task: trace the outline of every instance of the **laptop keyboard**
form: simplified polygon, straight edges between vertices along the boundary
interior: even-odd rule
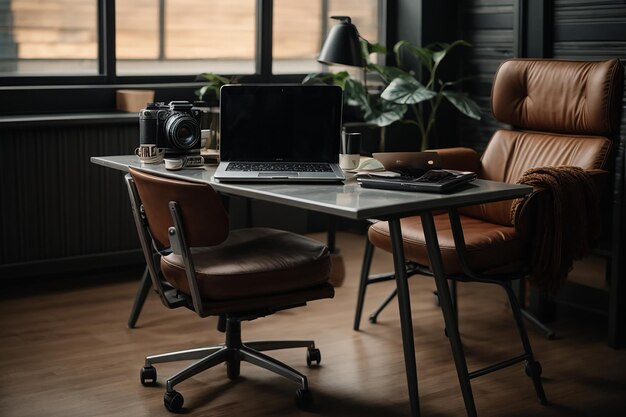
[[[332,169],[328,163],[312,163],[276,162],[266,162],[262,163],[254,162],[230,162],[225,171],[263,171],[286,172],[290,171],[293,172],[332,172]]]

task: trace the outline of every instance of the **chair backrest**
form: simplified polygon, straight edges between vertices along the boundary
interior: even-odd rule
[[[621,104],[624,86],[624,68],[618,59],[597,62],[524,59],[511,59],[503,63],[496,72],[491,95],[492,112],[499,122],[511,125],[511,129],[502,129],[495,132],[481,158],[481,178],[514,183],[530,168],[561,165],[576,166],[587,170],[596,169],[611,170],[613,142],[619,135]],[[505,225],[511,225],[510,215],[511,201],[477,206],[463,210],[465,214]]]
[[[181,209],[184,231],[188,246],[192,247],[217,245],[227,239],[229,231],[229,223],[227,214],[216,192],[207,184],[176,180],[152,175],[131,167],[129,171],[137,189],[147,220],[153,238],[165,247],[169,246],[168,230],[173,224],[168,202],[176,201]]]

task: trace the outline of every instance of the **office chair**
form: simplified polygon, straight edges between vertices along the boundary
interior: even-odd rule
[[[582,168],[599,190],[608,182],[614,144],[619,131],[624,68],[618,60],[591,62],[552,60],[513,59],[502,63],[495,76],[491,100],[493,114],[498,121],[512,127],[495,131],[481,158],[472,149],[456,148],[438,150],[446,167],[479,172],[479,178],[514,183],[532,168],[573,166]],[[526,373],[532,377],[537,395],[543,404],[546,400],[540,377],[541,365],[534,358],[522,318],[520,302],[512,288],[511,282],[528,276],[531,269],[529,259],[533,246],[541,243],[531,229],[541,217],[543,204],[551,197],[548,190],[536,187],[531,195],[511,214],[513,201],[497,202],[460,208],[434,216],[445,272],[452,281],[451,297],[458,317],[458,309],[454,301],[456,281],[468,281],[494,284],[503,287],[507,295],[521,340],[524,353],[513,358],[459,377],[462,387],[465,382],[469,387],[469,379],[521,362],[526,362]],[[368,276],[375,247],[392,252],[388,223],[381,221],[372,223],[369,229],[358,294],[354,328],[358,330],[367,285],[393,278],[393,274]],[[431,274],[425,239],[420,216],[402,219],[401,223],[408,276],[416,274]],[[378,313],[395,295],[395,290],[369,319],[375,322]],[[565,227],[578,228],[581,224],[570,224]]]
[[[218,329],[225,333],[225,343],[218,346],[192,349],[146,357],[145,364],[140,373],[140,382],[145,385],[157,382],[157,374],[154,364],[182,360],[199,360],[167,379],[164,400],[165,408],[175,412],[182,408],[184,400],[181,394],[174,390],[175,386],[198,373],[222,363],[226,363],[226,376],[233,381],[240,375],[240,362],[245,361],[266,369],[300,384],[296,394],[296,406],[305,409],[313,402],[306,376],[294,369],[266,355],[261,351],[300,347],[307,347],[307,365],[319,364],[322,357],[313,340],[297,341],[267,341],[241,342],[241,322],[252,320],[283,310],[305,305],[309,301],[334,297],[334,289],[328,282],[330,267],[330,254],[326,246],[314,240],[288,232],[265,228],[230,229],[227,215],[216,192],[208,184],[183,181],[148,174],[138,169],[131,168],[126,178],[135,220],[152,282],[163,304],[170,309],[184,307],[193,311],[200,317],[218,316]]]

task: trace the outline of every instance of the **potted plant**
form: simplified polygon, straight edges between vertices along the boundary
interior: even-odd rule
[[[393,49],[397,62],[402,63],[402,53],[405,52],[417,57],[428,73],[428,81],[424,85],[418,80],[414,71],[406,71],[398,67],[373,64],[369,58],[372,53],[386,53],[386,49],[383,45],[370,43],[361,39],[362,49],[366,64],[362,81],[349,75],[346,71],[334,73],[319,73],[309,74],[302,83],[331,83],[343,87],[346,106],[356,107],[363,121],[380,127],[383,129],[396,121],[415,126],[419,130],[420,140],[419,148],[423,150],[428,147],[441,103],[445,100],[452,104],[462,114],[475,119],[480,119],[480,108],[467,94],[457,88],[467,77],[452,81],[440,80],[438,72],[441,64],[452,49],[458,46],[470,46],[467,42],[460,40],[450,43],[438,43],[423,47],[418,47],[405,40],[397,42]],[[379,92],[367,87],[368,74],[375,74],[380,84]]]
[[[199,89],[194,92],[201,100],[207,101],[210,100],[215,103],[219,103],[219,92],[221,87],[226,84],[237,83],[241,77],[239,75],[229,76],[219,75],[214,73],[206,72],[196,76],[196,81],[205,81],[205,84]]]
[[[202,102],[203,101],[209,105],[208,110],[210,117],[210,121],[208,125],[210,129],[208,140],[205,147],[211,149],[217,149],[219,146],[220,135],[219,128],[219,105],[220,89],[223,85],[228,84],[237,83],[241,77],[240,75],[226,76],[209,72],[196,75],[196,81],[205,81],[205,85],[194,92]]]

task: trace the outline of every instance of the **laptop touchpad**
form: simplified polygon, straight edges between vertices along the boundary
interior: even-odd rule
[[[298,172],[290,172],[284,171],[286,172],[259,172],[258,175],[260,177],[270,177],[277,178],[294,177],[298,177]]]

